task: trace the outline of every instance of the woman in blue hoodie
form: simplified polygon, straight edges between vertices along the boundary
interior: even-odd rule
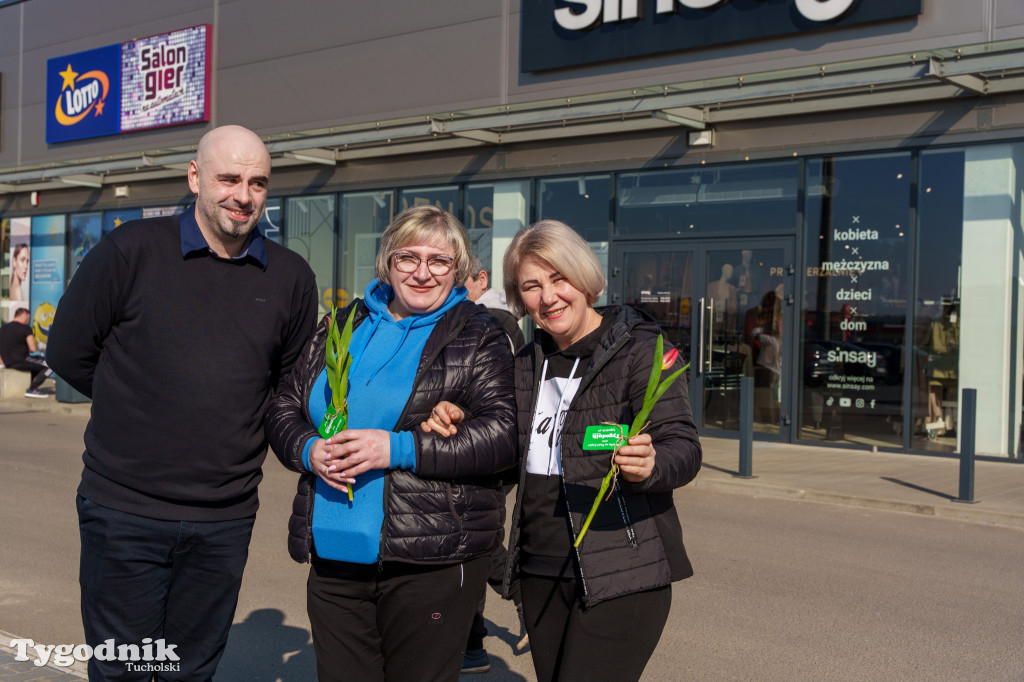
[[[513,361],[503,330],[485,309],[467,301],[463,282],[470,266],[467,233],[454,215],[432,206],[418,206],[397,216],[383,235],[375,266],[379,277],[367,286],[364,297],[338,313],[340,326],[355,307],[348,389],[348,430],[325,440],[316,431],[331,400],[324,355],[329,318],[322,319],[308,350],[268,409],[266,428],[270,444],[285,466],[301,474],[289,527],[289,550],[294,560],[311,562],[306,599],[321,680],[457,680],[468,632],[486,583],[488,554],[498,541],[503,498],[499,473],[516,465]],[[467,421],[450,440],[417,429],[442,399],[467,407]]]

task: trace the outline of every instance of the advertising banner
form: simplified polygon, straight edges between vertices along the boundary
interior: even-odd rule
[[[8,321],[12,320],[17,309],[29,307],[31,283],[29,275],[31,271],[31,220],[27,218],[11,218],[10,223],[10,282],[8,290],[8,300],[4,320]]]
[[[121,71],[122,97],[120,121],[121,131],[128,132],[209,120],[210,98],[210,66],[209,57],[212,38],[208,25],[202,25],[125,43],[121,47]]]
[[[142,218],[142,209],[125,209],[127,210],[107,211],[104,213],[103,226],[103,235],[108,234],[117,227],[126,222]]]
[[[204,121],[210,118],[210,59],[212,44],[212,33],[209,25],[204,24],[172,32],[49,59],[47,65],[46,142],[54,143]]]
[[[64,215],[56,215],[32,218],[32,227],[31,304],[30,309],[32,313],[31,326],[40,348],[45,347],[57,304],[64,290],[65,276],[65,250],[66,220]]]
[[[102,213],[97,212],[93,213],[78,214],[70,216],[70,250],[69,267],[67,279],[71,279],[87,253],[102,238]]]
[[[47,99],[46,142],[51,143],[115,134],[119,132],[120,82],[120,45],[113,45],[50,59],[47,64]]]

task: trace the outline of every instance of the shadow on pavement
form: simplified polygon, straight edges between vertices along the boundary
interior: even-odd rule
[[[907,482],[896,478],[884,476],[880,479],[889,482],[926,493],[940,497],[947,500],[956,500],[955,496],[928,488]]]
[[[218,682],[235,682],[265,680],[280,680],[284,682],[306,682],[316,679],[316,661],[310,634],[307,629],[284,625],[284,613],[276,609],[261,609],[252,612],[244,622],[233,624],[225,652],[214,679]]]

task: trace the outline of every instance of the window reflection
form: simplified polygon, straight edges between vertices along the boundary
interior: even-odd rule
[[[800,408],[800,438],[898,447],[902,445],[902,366],[907,298],[906,267],[911,224],[911,154],[903,153],[848,157],[828,157],[807,162],[804,304]]]
[[[620,174],[617,179],[616,233],[625,235],[662,234],[679,235],[736,230],[792,230],[795,226],[799,164],[795,161],[691,168],[683,170],[657,171]]]
[[[321,315],[330,310],[333,300],[333,255],[335,247],[334,241],[336,229],[336,194],[302,197],[289,197],[286,202],[285,245],[305,258],[310,265],[316,277],[320,293],[319,306]]]
[[[963,220],[964,153],[961,149],[921,153],[918,199],[917,298],[914,314],[913,437],[911,448],[953,452],[957,444],[960,294],[959,274],[961,265]]]
[[[375,260],[380,238],[395,213],[395,197],[392,191],[345,193],[341,202],[343,237],[340,241],[338,287],[334,293],[338,306],[347,305],[352,299],[363,297],[366,286],[376,277]]]
[[[537,219],[554,219],[563,221],[578,232],[589,242],[608,242],[609,236],[611,188],[611,178],[607,175],[590,175],[538,180]]]

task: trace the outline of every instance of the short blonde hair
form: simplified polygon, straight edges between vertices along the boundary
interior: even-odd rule
[[[391,285],[389,259],[396,251],[411,245],[433,242],[439,239],[452,247],[454,258],[453,267],[455,286],[460,286],[469,275],[470,266],[469,253],[469,240],[465,229],[459,220],[452,214],[433,205],[421,205],[407,209],[394,218],[383,234],[375,262],[377,275],[380,281]]]
[[[532,256],[544,260],[565,277],[574,288],[586,294],[589,303],[593,305],[600,297],[606,287],[606,279],[601,264],[586,241],[574,230],[563,222],[555,220],[542,220],[517,233],[505,253],[503,261],[503,283],[508,305],[513,313],[520,317],[527,314],[519,289],[518,274],[523,261]]]

